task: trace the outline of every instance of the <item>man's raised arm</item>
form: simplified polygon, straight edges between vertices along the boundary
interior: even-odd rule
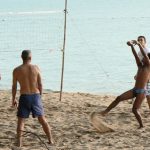
[[[137,54],[132,42],[130,41],[128,41],[127,44],[129,46],[131,46],[131,49],[136,61],[136,63],[138,67],[142,65],[142,64]]]
[[[142,54],[144,58],[148,58],[147,54],[145,53],[144,49],[140,43],[138,41],[137,44],[139,47]]]
[[[142,54],[145,59],[147,64],[149,64],[150,62],[149,63],[149,58],[144,50],[144,49],[141,44],[137,41],[136,42],[136,43],[139,47]]]

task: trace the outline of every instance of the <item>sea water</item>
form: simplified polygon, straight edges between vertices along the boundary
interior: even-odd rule
[[[134,75],[136,74],[137,68],[134,57],[130,48],[126,44],[127,40],[135,39],[140,35],[144,35],[147,39],[147,46],[150,45],[150,1],[148,0],[140,1],[142,0],[72,0],[68,0],[67,29],[65,55],[64,81],[63,88],[64,91],[73,92],[107,93],[112,94],[118,94],[130,89],[134,86]],[[62,52],[61,50],[63,46],[64,10],[64,0],[4,0],[0,0],[0,11],[2,15],[0,15],[0,71],[3,79],[0,82],[0,89],[11,89],[12,81],[12,72],[14,68],[22,63],[21,57],[20,57],[22,49],[31,49],[32,53],[32,62],[40,67],[42,75],[44,89],[56,90],[60,90]],[[43,11],[59,11],[62,13],[44,14],[40,13],[35,15],[18,15],[17,12],[37,12]],[[16,12],[13,16],[7,12]],[[138,46],[135,50],[139,51]]]

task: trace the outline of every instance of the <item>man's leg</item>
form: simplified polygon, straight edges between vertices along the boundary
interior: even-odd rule
[[[147,102],[150,110],[150,95],[148,95],[146,96],[147,100]]]
[[[17,130],[17,146],[20,147],[22,146],[22,131],[24,128],[24,118],[22,118],[18,117]]]
[[[139,109],[145,97],[145,94],[138,94],[136,97],[136,98],[133,105],[132,111],[134,114],[140,126],[138,127],[141,128],[143,127],[143,125],[140,113],[139,114]]]
[[[48,124],[44,116],[40,116],[39,118],[38,116],[38,119],[43,128],[43,129],[46,134],[48,138],[49,144],[53,144],[54,143],[52,137],[50,126]]]
[[[134,91],[130,90],[126,92],[117,97],[104,111],[100,112],[100,114],[104,116],[105,115],[112,109],[115,107],[122,101],[130,99],[134,97],[133,92]]]

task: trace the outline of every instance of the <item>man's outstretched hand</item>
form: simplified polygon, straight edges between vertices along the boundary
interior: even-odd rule
[[[132,41],[128,41],[127,44],[129,46],[133,46],[133,42]]]
[[[134,46],[139,44],[139,42],[135,40],[130,40],[132,41],[128,41],[127,44],[129,46]]]

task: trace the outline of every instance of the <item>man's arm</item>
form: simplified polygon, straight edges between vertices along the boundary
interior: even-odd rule
[[[145,52],[143,48],[139,42],[137,42],[137,46],[138,45],[143,56],[143,57],[147,58],[147,54]]]
[[[16,72],[14,69],[13,74],[13,78],[12,91],[12,106],[17,106],[16,96],[17,86]]]
[[[38,72],[38,81],[37,79],[38,83],[38,88],[40,92],[40,95],[42,95],[42,89],[43,91],[42,82],[40,70],[37,66]]]
[[[146,60],[147,64],[149,64],[149,58],[143,48],[139,42],[137,42],[137,46],[138,45],[143,56]]]
[[[130,41],[126,43],[128,44],[126,45],[131,46],[131,49],[136,61],[136,63],[138,67],[142,65],[142,64],[138,56],[132,43]]]

